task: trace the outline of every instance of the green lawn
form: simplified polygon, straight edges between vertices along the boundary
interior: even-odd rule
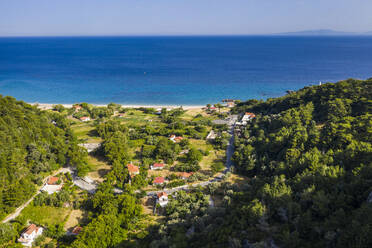
[[[146,124],[147,122],[154,121],[155,121],[159,118],[155,115],[151,114],[146,114],[139,110],[134,109],[130,109],[125,113],[124,117],[119,118],[122,122],[131,126],[142,126]]]
[[[62,208],[47,206],[34,206],[30,205],[23,209],[23,210],[18,218],[23,218],[28,221],[43,225],[55,225],[61,223],[63,223],[71,211],[71,209],[67,208]]]
[[[97,143],[102,142],[102,139],[94,134],[95,127],[94,126],[92,123],[79,123],[71,126],[74,133],[78,138],[79,139],[85,140],[84,143]]]

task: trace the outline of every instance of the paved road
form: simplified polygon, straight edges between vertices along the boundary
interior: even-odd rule
[[[3,223],[9,222],[9,221],[14,219],[19,216],[19,215],[24,208],[28,206],[37,195],[41,193],[40,189],[43,187],[46,181],[49,176],[43,179],[43,183],[42,186],[38,187],[37,192],[26,202],[19,207],[11,214],[6,217],[2,222]],[[56,174],[69,172],[72,170],[69,168],[60,168],[60,169],[53,173],[51,176],[58,175]]]

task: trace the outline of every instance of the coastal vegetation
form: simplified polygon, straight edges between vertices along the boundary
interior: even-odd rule
[[[0,187],[0,216],[2,220],[9,213],[26,201],[32,196],[43,182],[44,177],[57,170],[68,163],[83,171],[86,167],[86,152],[79,147],[76,138],[72,133],[67,120],[59,114],[42,111],[28,104],[18,101],[11,97],[0,97]]]
[[[69,108],[57,104],[52,110],[43,111],[9,97],[0,98],[1,144],[1,211],[3,218],[32,196],[43,183],[43,179],[65,165],[70,165],[75,174],[65,173],[55,174],[64,185],[58,193],[39,193],[14,221],[0,225],[0,247],[20,247],[16,240],[29,222],[42,226],[47,230],[33,243],[39,247],[109,248],[124,247],[358,247],[372,247],[372,145],[372,79],[363,81],[350,79],[333,84],[329,83],[318,86],[311,86],[278,98],[240,102],[230,110],[217,103],[213,108],[187,110],[183,109],[124,108],[116,104],[100,107],[82,103]],[[231,129],[225,124],[215,124],[214,120],[246,112],[254,113],[255,118],[236,126],[233,133],[235,150],[233,156],[234,165],[228,173],[224,172]],[[94,174],[95,186],[93,192],[73,184],[78,180],[83,180],[88,184]],[[160,207],[158,192],[166,192],[167,203]],[[90,144],[96,144],[89,154],[86,149]],[[75,227],[81,228],[78,234],[71,234]],[[153,169],[156,163],[162,169]],[[165,180],[157,184],[160,177]]]

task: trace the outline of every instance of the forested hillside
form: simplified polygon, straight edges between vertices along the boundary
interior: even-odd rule
[[[236,141],[236,150],[234,156],[237,170],[250,178],[248,191],[236,192],[232,206],[234,210],[226,220],[225,226],[231,225],[231,235],[252,242],[271,240],[284,247],[372,247],[372,145],[372,117],[371,113],[372,93],[372,79],[364,81],[349,80],[317,86],[309,87],[283,97],[262,102],[249,101],[238,105],[235,111],[252,111],[258,116],[242,130]],[[244,230],[247,234],[241,235]]]
[[[0,217],[1,219],[15,208],[30,198],[36,190],[37,185],[41,185],[42,179],[52,171],[57,169],[69,162],[79,168],[85,167],[84,154],[78,146],[69,129],[67,120],[58,114],[53,114],[43,111],[38,110],[37,108],[23,102],[17,101],[11,97],[0,97]]]
[[[263,101],[252,100],[241,103],[232,111],[236,113],[253,112],[258,116],[245,127],[236,128],[235,150],[234,158],[236,172],[246,176],[245,180],[238,185],[225,182],[219,185],[217,190],[213,184],[205,193],[224,198],[221,206],[195,213],[191,207],[187,215],[173,217],[170,222],[153,232],[149,242],[153,239],[152,247],[353,247],[372,247],[372,117],[371,112],[372,90],[372,79],[366,81],[350,80],[305,88],[282,97]]]

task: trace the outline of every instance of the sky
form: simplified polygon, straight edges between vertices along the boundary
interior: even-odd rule
[[[225,35],[266,34],[318,29],[332,29],[341,31],[358,32],[372,31],[372,0],[367,0],[0,0],[0,36],[52,36],[75,35]]]

